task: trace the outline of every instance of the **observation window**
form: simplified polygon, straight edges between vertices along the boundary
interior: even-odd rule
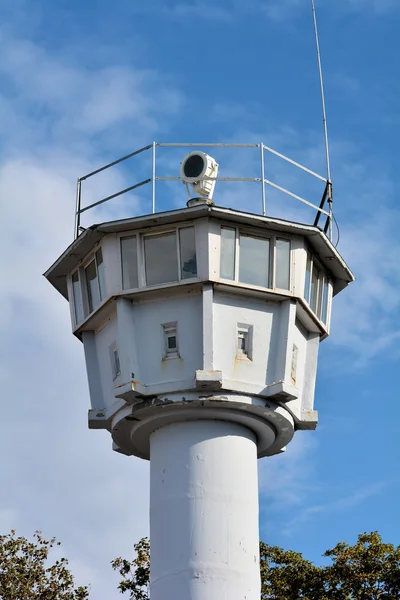
[[[101,247],[92,256],[90,260],[84,268],[77,269],[71,276],[72,295],[72,299],[75,321],[76,326],[80,323],[92,312],[98,307],[106,295],[105,271],[103,257]]]
[[[221,243],[220,274],[221,278],[232,280],[236,279],[235,278],[235,248],[236,230],[227,228],[221,228]]]
[[[269,247],[270,243],[268,239],[259,238],[247,235],[240,235],[239,240],[239,281],[241,282],[263,287],[269,287]]]
[[[76,324],[84,320],[84,311],[79,273],[78,271],[75,271],[72,276],[72,283],[73,299],[75,319]]]
[[[121,240],[122,273],[122,285],[123,289],[133,289],[138,287],[138,265],[137,242],[136,236],[122,237]]]
[[[313,256],[309,253],[307,253],[307,257],[304,292],[304,297],[310,307],[320,320],[327,325],[328,311],[329,287],[329,278],[316,263]]]
[[[105,281],[104,266],[101,247],[95,254],[93,260],[86,266],[85,271],[86,284],[88,300],[89,312],[90,314],[100,304],[105,294]]]
[[[187,227],[179,229],[180,253],[180,257],[181,279],[185,279],[197,277],[197,266],[196,255],[195,236],[194,227]]]
[[[178,281],[178,264],[177,249],[176,232],[170,232],[170,233],[146,236],[144,238],[145,269],[146,281],[147,285],[154,285]]]
[[[260,287],[290,290],[291,262],[291,243],[289,239],[277,238],[273,235],[266,237],[252,235],[234,228],[221,227],[220,278],[227,279]]]
[[[144,286],[150,286],[176,282],[197,277],[197,268],[195,230],[193,226],[189,226],[162,233],[138,235],[121,238],[122,289],[133,289]]]
[[[290,289],[290,249],[291,247],[290,240],[282,239],[277,238],[275,246],[275,287],[278,288],[288,290]]]

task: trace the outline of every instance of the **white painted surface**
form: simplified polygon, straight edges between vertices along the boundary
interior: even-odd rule
[[[151,600],[260,600],[257,452],[254,434],[244,427],[236,424],[219,421],[195,421],[164,426],[151,435],[150,489],[150,536],[152,545],[151,562]]]
[[[95,336],[98,361],[101,384],[103,390],[104,408],[110,406],[115,402],[114,391],[114,384],[111,361],[110,359],[109,346],[117,341],[117,318],[114,318],[103,327]]]
[[[138,367],[135,378],[146,385],[150,385],[188,380],[194,381],[195,371],[202,366],[203,359],[202,336],[202,294],[195,295],[185,295],[132,305],[135,331],[135,339],[138,361]],[[179,358],[175,358],[163,360],[164,346],[164,338],[161,324],[177,322],[178,332]]]
[[[91,408],[104,408],[105,406],[103,394],[103,389],[100,374],[96,345],[96,340],[94,332],[83,332],[82,339],[84,346],[85,359],[91,404]]]
[[[280,303],[267,302],[253,298],[223,294],[214,292],[213,321],[213,336],[215,341],[214,354],[214,369],[222,370],[225,379],[256,383],[263,387],[274,382],[276,369],[274,352],[270,352],[271,347],[275,348],[278,341],[280,317]],[[246,324],[253,327],[253,360],[237,360],[237,323]]]

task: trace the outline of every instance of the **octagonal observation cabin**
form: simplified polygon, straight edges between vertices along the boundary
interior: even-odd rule
[[[261,177],[251,178],[218,177],[218,165],[211,162],[206,173],[207,154],[193,153],[203,158],[205,171],[188,182],[183,171],[180,177],[156,177],[155,149],[162,144],[152,144],[115,162],[111,166],[144,151],[152,150],[152,176],[85,208],[81,207],[81,184],[88,176],[79,180],[76,216],[76,239],[44,275],[69,302],[73,332],[83,342],[91,402],[89,427],[108,429],[112,434],[115,451],[149,458],[149,434],[163,423],[202,418],[226,419],[244,423],[257,433],[259,457],[282,451],[297,429],[314,429],[317,423],[317,414],[313,408],[319,342],[329,335],[332,298],[355,279],[331,241],[332,203],[330,182],[262,144],[232,145],[260,149]],[[80,216],[84,211],[146,183],[151,183],[153,213],[105,222],[80,231]],[[325,182],[319,207],[267,179],[264,172],[264,154],[266,150]],[[219,179],[226,181],[256,182],[260,185],[262,214],[249,213],[215,205],[210,198]],[[270,186],[314,208],[316,215],[313,225],[265,216],[266,186]],[[180,179],[202,194],[201,181],[206,189],[204,196],[190,199],[186,207],[160,212],[155,211],[156,181]],[[273,439],[262,434],[268,428],[274,431]],[[230,145],[212,144],[215,152]],[[164,144],[170,146],[195,146],[188,144]],[[218,186],[213,199],[218,204]],[[321,216],[325,221],[324,228],[319,227]]]

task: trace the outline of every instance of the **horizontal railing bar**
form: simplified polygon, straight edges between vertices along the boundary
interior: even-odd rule
[[[143,186],[151,181],[151,178],[143,181],[139,183],[129,187],[119,192],[109,196],[84,208],[79,211],[78,214],[81,214],[86,211],[109,200],[110,200],[139,187]]]
[[[297,162],[274,150],[263,144],[263,148],[269,152],[279,157],[297,167],[314,176],[322,181],[327,182],[326,178],[318,174]]]
[[[244,178],[222,177],[208,177],[206,176],[199,178],[199,181],[233,181],[256,182],[261,182],[261,178]],[[177,181],[181,180],[184,184],[185,183],[180,177],[156,177],[156,180],[165,181]]]
[[[261,144],[251,144],[229,143],[157,143],[157,146],[162,147],[232,147],[253,148],[259,148]]]
[[[328,216],[329,216],[329,213],[316,205],[295,194],[284,188],[266,179],[265,178],[264,183],[265,183],[300,201]]]
[[[86,175],[79,178],[79,182],[87,179],[103,171],[124,161],[149,149],[152,148],[152,144],[150,144],[121,158],[106,165]]]
[[[259,148],[262,144],[257,144],[213,143],[157,143],[157,146],[164,147],[231,147],[254,148]],[[284,155],[263,144],[262,145],[263,149],[277,156],[299,168],[319,179],[322,181],[326,182],[326,178],[325,178],[317,173]]]

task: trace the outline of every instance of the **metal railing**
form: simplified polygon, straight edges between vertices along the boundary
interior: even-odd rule
[[[173,176],[157,176],[156,162],[157,154],[156,150],[161,147],[168,148],[176,147],[197,148],[260,148],[260,177],[221,177],[209,178],[217,181],[234,182],[254,182],[260,184],[261,196],[261,211],[263,215],[267,216],[266,195],[266,185],[271,187],[291,197],[316,210],[314,225],[318,227],[321,217],[325,217],[323,229],[332,242],[332,185],[329,180],[297,162],[263,144],[203,143],[162,143],[154,142],[83,176],[78,178],[77,185],[74,232],[75,240],[79,235],[82,229],[81,224],[81,216],[84,212],[145,185],[151,183],[151,199],[152,213],[156,213],[156,181],[181,181],[181,177]],[[151,176],[128,187],[101,199],[86,206],[82,207],[82,182],[131,158],[151,150]],[[325,183],[324,191],[319,206],[265,177],[265,151],[296,167],[306,173]]]

